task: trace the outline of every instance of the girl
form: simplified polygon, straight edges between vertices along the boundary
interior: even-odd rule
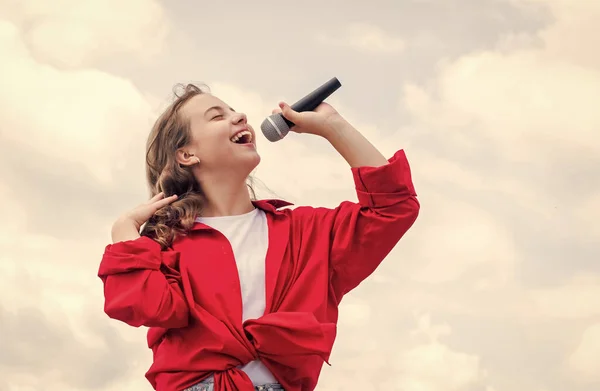
[[[315,389],[322,366],[329,358],[335,338],[339,304],[343,297],[370,275],[412,225],[418,215],[419,207],[405,153],[400,149],[389,161],[331,106],[323,103],[313,112],[295,112],[285,102],[279,105],[283,115],[297,125],[292,130],[325,138],[351,166],[359,203],[344,202],[334,209],[309,207],[281,209],[291,204],[278,200],[254,200],[246,186],[247,178],[260,161],[256,148],[256,134],[245,117],[216,97],[190,84],[157,121],[147,143],[147,178],[153,198],[118,218],[112,229],[112,244],[106,247],[98,273],[104,284],[105,314],[135,327],[149,326],[147,342],[153,353],[153,363],[145,376],[157,391],[242,391],[265,390],[310,391]]]

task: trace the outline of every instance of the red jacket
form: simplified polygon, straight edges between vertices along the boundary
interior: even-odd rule
[[[254,391],[247,376],[238,367],[259,358],[287,391],[311,391],[315,388],[323,363],[328,360],[335,337],[339,303],[344,296],[373,272],[415,221],[419,208],[406,155],[401,150],[383,167],[352,168],[359,203],[344,202],[334,209],[306,207],[277,210],[291,204],[281,201],[257,201],[254,205],[267,213],[269,233],[269,247],[266,259],[266,310],[263,317],[242,323],[241,291],[233,251],[223,235],[203,224],[197,223],[188,236],[177,240],[169,250],[163,252],[156,242],[146,237],[107,246],[98,273],[104,284],[105,311],[110,317],[134,326],[149,326],[147,342],[153,353],[154,362],[145,376],[157,391],[181,391],[214,373],[215,391]]]

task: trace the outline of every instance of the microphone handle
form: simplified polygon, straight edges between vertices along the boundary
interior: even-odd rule
[[[334,77],[315,90],[292,105],[291,106],[292,109],[297,112],[310,111],[314,110],[317,107],[328,97],[339,88],[341,87],[340,81],[335,77]],[[295,124],[282,116],[282,117],[286,123],[291,129]]]

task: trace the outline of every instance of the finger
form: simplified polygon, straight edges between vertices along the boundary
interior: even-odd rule
[[[171,196],[161,199],[155,202],[154,202],[152,206],[157,210],[175,201],[178,197],[177,195],[171,195]]]
[[[159,193],[155,195],[145,203],[148,204],[152,204],[157,201],[163,198],[165,194],[163,193],[165,192],[159,192]]]
[[[278,108],[272,110],[272,114],[277,114],[282,112],[282,110]]]
[[[298,121],[301,114],[293,110],[288,104],[284,102],[280,102],[279,105],[280,108],[283,116],[289,120],[293,122],[297,122]]]

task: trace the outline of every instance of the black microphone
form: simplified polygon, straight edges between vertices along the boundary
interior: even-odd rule
[[[311,111],[318,107],[321,103],[341,86],[341,84],[338,79],[334,77],[330,80],[292,105],[290,106],[296,112]],[[274,142],[282,139],[287,135],[289,131],[295,124],[284,117],[281,113],[277,113],[266,118],[261,125],[261,129],[264,135],[269,141]]]

